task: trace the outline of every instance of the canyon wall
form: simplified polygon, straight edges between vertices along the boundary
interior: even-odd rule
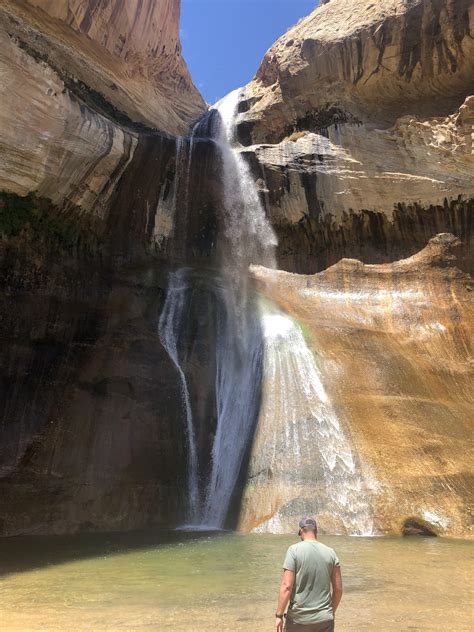
[[[157,332],[169,261],[182,261],[206,250],[202,226],[187,220],[186,211],[177,219],[176,207],[184,204],[179,192],[179,171],[189,156],[189,140],[179,144],[174,135],[187,133],[190,124],[204,111],[205,103],[194,87],[179,50],[179,2],[173,0],[133,3],[117,1],[5,1],[0,8],[1,71],[0,144],[0,339],[1,406],[0,455],[1,534],[127,529],[175,522],[185,503],[185,460],[180,389]],[[211,206],[210,193],[194,190],[194,215]],[[209,168],[210,153],[206,143],[194,143],[200,169]]]
[[[474,75],[473,5],[471,1],[391,0],[334,0],[321,6],[285,34],[268,51],[253,81],[245,89],[240,106],[239,139],[244,145],[280,241],[279,267],[291,271],[316,273],[344,256],[361,258],[365,262],[383,263],[416,253],[436,234],[447,230],[463,240],[461,265],[472,271],[472,210],[474,157],[472,143]]]
[[[1,156],[0,189],[23,196],[31,192],[48,199],[75,220],[88,221],[97,229],[106,225],[111,193],[130,162],[143,135],[186,134],[189,126],[205,110],[205,104],[192,83],[181,55],[178,38],[179,20],[179,2],[168,0],[131,4],[117,0],[99,3],[82,0],[75,2],[28,2],[5,0],[0,8],[0,65],[2,75],[0,121],[2,132],[0,143]]]
[[[336,414],[335,424],[350,438],[355,466],[362,478],[358,494],[369,499],[375,533],[428,532],[466,537],[470,532],[472,419],[474,402],[471,335],[473,324],[472,302],[474,157],[473,146],[474,102],[473,5],[470,1],[392,0],[328,0],[271,46],[252,82],[245,87],[240,101],[239,138],[279,241],[278,272],[257,268],[254,276],[261,293],[295,318],[315,359],[319,376],[313,376],[308,364],[307,378],[296,375],[291,360],[281,351],[275,366],[268,366],[263,381],[263,402],[239,518],[241,530],[289,532],[302,514],[316,513],[323,531],[345,533],[348,527],[327,508],[332,491],[322,474],[318,445],[324,432],[314,406],[288,408],[286,403],[306,397],[305,390],[322,406],[311,380],[318,379]],[[284,332],[272,332],[284,342]]]
[[[412,524],[428,528],[432,533],[463,537],[471,531],[469,507],[472,502],[472,412],[474,404],[471,335],[474,322],[472,277],[457,267],[461,244],[455,236],[443,233],[432,239],[424,250],[409,258],[389,264],[367,264],[346,258],[316,275],[299,275],[255,267],[254,274],[259,291],[296,319],[314,356],[321,382],[344,433],[348,438],[361,480],[358,496],[368,499],[374,533],[402,533]],[[309,363],[301,380],[285,381],[285,372],[292,369],[282,355],[276,369],[266,371],[263,382],[263,405],[252,453],[240,519],[241,530],[291,532],[302,514],[317,514],[322,532],[345,533],[348,527],[337,513],[326,510],[332,490],[328,488],[318,458],[318,442],[328,440],[319,430],[320,421],[302,410],[289,411],[285,403],[304,397],[304,378],[311,380]],[[339,458],[344,458],[345,446],[338,440]],[[338,493],[352,495],[348,485]],[[356,506],[356,496],[347,503]],[[337,477],[331,484],[338,487]]]
[[[218,261],[217,237],[223,229],[222,174],[214,143],[186,135],[206,106],[189,78],[178,41],[179,1],[4,0],[0,9],[0,61],[2,102],[0,109],[0,404],[0,462],[1,534],[52,533],[176,526],[186,509],[186,431],[181,388],[175,368],[158,337],[158,322],[165,298],[168,270],[183,266],[196,269],[189,318],[180,345],[199,421],[199,459],[206,461],[215,421],[214,370],[212,359],[214,306],[205,290]],[[377,531],[400,534],[410,519],[439,533],[466,537],[470,474],[467,451],[470,438],[472,364],[470,360],[473,178],[472,130],[473,106],[472,3],[462,0],[329,0],[292,29],[269,50],[254,80],[244,89],[239,106],[238,134],[268,215],[279,238],[277,271],[254,268],[253,279],[260,294],[296,319],[321,372],[321,380],[362,472]],[[294,469],[286,416],[270,413],[282,397],[268,373],[263,379],[260,421],[250,453],[246,487],[230,513],[242,530],[290,531],[299,513],[318,512],[325,489],[315,462]],[[344,525],[323,512],[322,529],[344,532]],[[313,437],[304,435],[304,450],[311,451]]]

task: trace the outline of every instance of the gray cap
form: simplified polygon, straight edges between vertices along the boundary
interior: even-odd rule
[[[299,529],[309,529],[316,530],[317,528],[317,524],[315,519],[308,517],[304,517],[306,518],[301,519],[299,523]]]

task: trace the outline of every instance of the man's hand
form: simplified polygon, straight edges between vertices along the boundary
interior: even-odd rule
[[[295,572],[285,569],[282,578],[280,586],[276,614],[280,614],[284,613],[290,599],[295,579]],[[278,632],[282,632],[284,628],[284,619],[280,619],[276,616],[275,628]]]
[[[276,632],[283,632],[284,619],[276,617],[275,620],[275,628]]]

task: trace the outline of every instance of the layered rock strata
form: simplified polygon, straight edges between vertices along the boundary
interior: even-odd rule
[[[381,265],[368,265],[356,260],[344,259],[325,271],[309,277],[255,267],[254,274],[259,291],[298,321],[319,368],[322,384],[352,447],[354,456],[365,482],[359,493],[366,495],[371,506],[375,533],[402,534],[412,523],[424,524],[435,533],[458,537],[467,536],[470,528],[469,507],[472,500],[472,412],[474,403],[471,334],[473,325],[472,278],[456,267],[460,243],[453,235],[443,234],[433,238],[425,249],[408,259]],[[247,486],[244,493],[240,523],[241,530],[290,532],[302,512],[318,514],[322,531],[345,533],[344,525],[322,509],[328,494],[318,464],[316,443],[322,439],[314,424],[311,436],[304,436],[305,418],[297,415],[290,426],[284,402],[292,400],[290,392],[280,393],[273,374],[264,374],[261,416],[251,456]],[[295,382],[292,387],[303,392],[309,387]],[[306,456],[297,468],[298,449]],[[284,372],[284,359],[280,359],[280,372]]]
[[[133,157],[110,192],[107,213],[98,218],[71,203],[60,206],[37,194],[0,193],[0,274],[2,305],[0,310],[2,427],[0,433],[0,495],[2,499],[1,534],[74,532],[84,530],[117,530],[178,524],[187,504],[185,479],[186,465],[184,420],[180,385],[173,365],[160,340],[158,326],[170,265],[212,266],[218,189],[207,185],[203,173],[212,173],[215,163],[210,143],[194,139],[192,161],[189,142],[143,134],[139,136]],[[191,340],[189,349],[184,350],[199,377],[197,405],[209,361],[203,356],[204,340]],[[192,201],[186,192],[186,178],[200,184],[192,187]],[[190,316],[190,329],[205,315]],[[154,176],[142,168],[146,163]]]
[[[170,266],[198,268],[180,348],[199,424],[199,458],[205,471],[215,420],[213,341],[215,305],[209,292],[218,258],[215,247],[222,227],[222,177],[213,142],[181,138],[204,108],[181,59],[177,36],[178,2],[145,0],[133,6],[121,0],[90,1],[4,0],[0,12],[2,93],[0,155],[1,404],[0,455],[1,534],[113,530],[176,525],[186,508],[184,414],[178,376],[159,339],[157,328]],[[439,533],[466,535],[469,470],[465,448],[471,402],[467,353],[472,316],[466,271],[472,264],[472,48],[470,3],[384,0],[379,3],[331,0],[294,28],[273,47],[242,97],[239,134],[279,240],[279,267],[308,274],[352,255],[378,266],[345,260],[314,278],[258,269],[254,275],[261,292],[299,321],[321,367],[324,384],[364,474],[378,531],[396,533],[423,527]],[[296,479],[290,461],[273,459],[283,441],[285,418],[268,414],[268,378],[262,383],[264,402],[240,518],[242,529],[289,529],[300,509],[315,509],[323,488],[303,495],[298,491],[319,474],[310,463],[304,479]],[[419,251],[433,234],[447,229],[459,237],[440,237],[411,259],[386,263]],[[323,514],[322,528],[341,531],[341,525]],[[231,518],[235,520],[240,500],[236,496]],[[456,249],[456,268],[449,253]]]
[[[472,212],[474,156],[472,149],[474,73],[472,28],[474,11],[471,1],[445,2],[387,0],[379,1],[331,0],[293,27],[268,51],[253,81],[245,88],[240,106],[239,136],[258,181],[266,207],[280,239],[279,266],[290,271],[315,272],[335,263],[341,256],[356,257],[368,262],[382,263],[415,253],[436,233],[450,230],[464,241],[463,266],[472,271]]]
[[[184,491],[185,461],[180,393],[171,363],[159,340],[157,328],[166,280],[164,261],[187,262],[195,255],[207,258],[209,239],[201,223],[188,221],[188,215],[212,214],[211,192],[195,191],[190,214],[182,196],[180,174],[189,158],[189,141],[177,141],[171,134],[186,134],[190,123],[204,110],[204,102],[193,85],[180,54],[178,35],[179,2],[88,2],[6,1],[0,7],[1,72],[0,145],[0,273],[2,304],[0,309],[1,369],[0,493],[2,507],[1,534],[118,530],[174,523],[186,502]],[[199,168],[207,169],[212,153],[207,143],[194,142]]]
[[[182,56],[179,35],[180,2],[173,0],[147,0],[132,4],[123,0],[108,0],[98,3],[91,0],[69,0],[62,2],[47,0],[6,0],[2,5],[1,19],[7,30],[7,37],[27,53],[54,69],[69,90],[79,92],[83,98],[93,100],[96,106],[100,106],[124,122],[137,125],[143,125],[173,134],[185,134],[191,121],[195,120],[204,109],[204,101],[194,86]]]
[[[0,64],[2,76],[2,107],[0,111],[1,153],[0,189],[23,196],[30,192],[49,199],[57,206],[66,208],[68,213],[86,215],[95,224],[106,221],[112,191],[132,159],[142,133],[186,134],[189,125],[204,109],[204,102],[192,84],[180,52],[178,37],[179,2],[140,3],[132,13],[124,2],[115,0],[107,3],[77,2],[62,3],[6,1],[0,9]]]

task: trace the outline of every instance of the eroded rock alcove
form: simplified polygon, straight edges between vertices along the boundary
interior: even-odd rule
[[[172,363],[159,338],[157,325],[166,294],[168,270],[185,266],[207,273],[215,268],[222,190],[220,169],[213,141],[190,137],[193,125],[207,109],[179,53],[179,0],[146,1],[132,17],[123,0],[89,1],[6,0],[0,9],[2,100],[0,111],[0,279],[1,395],[0,460],[1,534],[56,533],[176,526],[186,504],[186,447],[181,388]],[[321,371],[321,380],[362,468],[378,532],[401,533],[407,515],[435,524],[437,533],[467,537],[471,468],[466,447],[472,437],[472,365],[469,354],[472,325],[473,89],[473,6],[466,0],[382,0],[333,0],[325,2],[275,43],[239,99],[238,136],[265,209],[278,237],[277,270],[257,268],[252,272],[257,290],[298,322]],[[284,440],[285,418],[277,415],[269,425],[264,374],[262,407],[241,496],[235,500],[232,520],[242,529],[285,530],[298,512],[318,510],[321,489],[300,493],[307,480],[319,477],[309,466],[297,475],[274,463],[269,446]],[[201,324],[212,322],[213,305],[197,299],[186,333],[188,364],[193,376],[196,405],[213,428],[212,337]],[[324,528],[337,532],[343,528],[337,519],[326,518]],[[202,429],[203,455],[209,441]]]

